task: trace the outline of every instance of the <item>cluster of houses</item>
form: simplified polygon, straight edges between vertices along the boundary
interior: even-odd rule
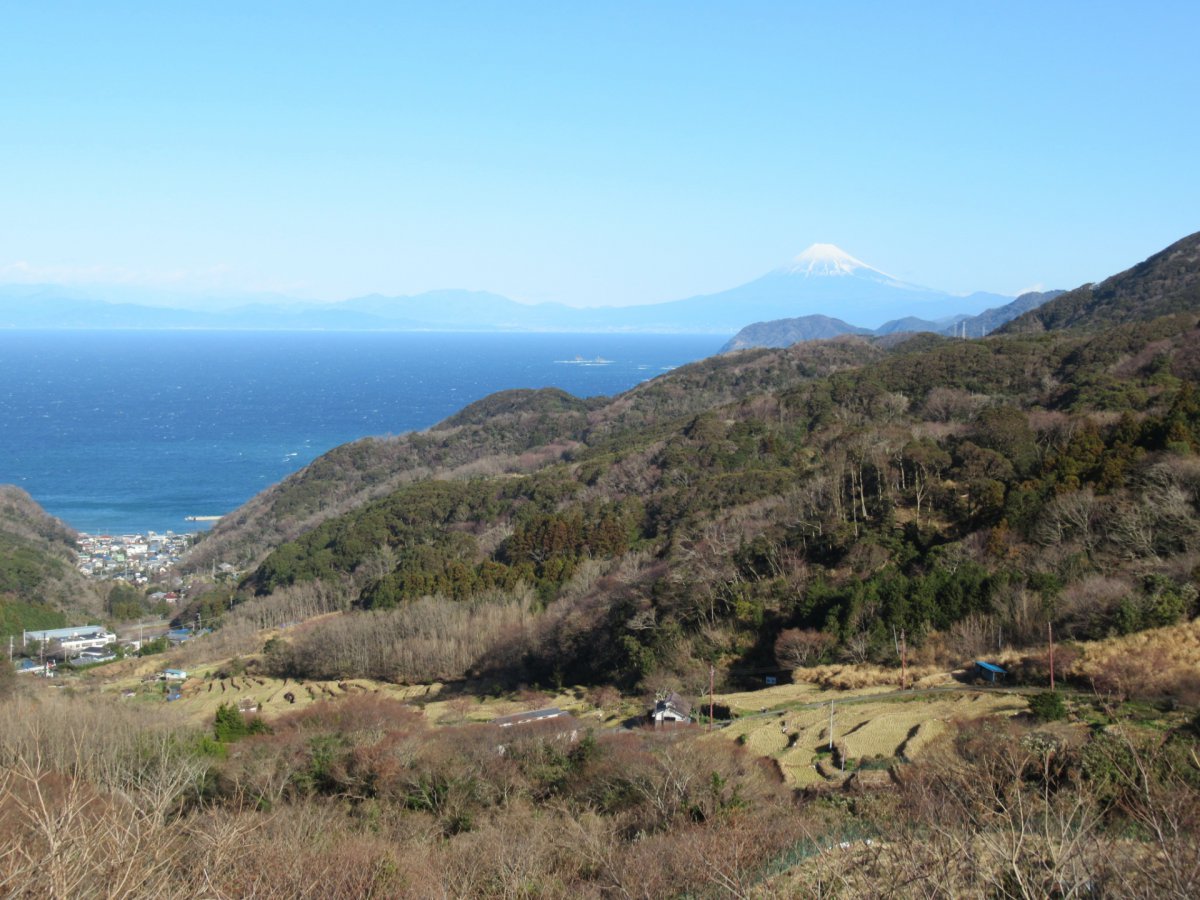
[[[58,664],[82,666],[114,660],[118,655],[118,646],[127,652],[135,652],[140,649],[143,642],[138,639],[119,641],[117,635],[100,625],[82,625],[62,628],[23,631],[19,648],[24,658],[14,659],[13,664],[18,674],[30,674],[53,678]],[[211,630],[181,627],[169,630],[165,635],[170,645],[177,646]],[[12,640],[9,648],[11,657],[17,651],[16,642]]]
[[[27,658],[16,661],[14,666],[18,674],[31,674],[51,677],[58,662],[68,662],[74,665],[84,665],[116,659],[117,636],[100,625],[85,625],[62,628],[27,631],[22,632],[21,650],[28,654],[36,648],[35,658]]]
[[[171,531],[161,534],[151,531],[144,534],[111,535],[105,534],[95,535],[80,533],[77,544],[77,569],[86,576],[101,579],[123,579],[134,584],[144,584],[160,580],[159,576],[168,568],[178,562],[195,537],[191,533],[178,534]]]

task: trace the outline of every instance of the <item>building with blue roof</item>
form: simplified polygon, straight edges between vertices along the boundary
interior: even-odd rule
[[[984,661],[977,660],[974,663],[976,677],[994,685],[1000,683],[1008,674],[1005,669],[997,665]]]

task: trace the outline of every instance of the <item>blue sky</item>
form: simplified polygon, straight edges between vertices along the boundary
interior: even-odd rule
[[[1200,66],[1194,60],[1200,3],[731,3],[297,3],[45,3],[0,3],[0,281],[108,282],[186,290],[268,290],[326,299],[451,287],[494,290],[520,300],[588,305],[653,302],[720,290],[756,277],[814,242],[831,242],[896,277],[954,292],[1072,286],[1109,275],[1199,228]]]

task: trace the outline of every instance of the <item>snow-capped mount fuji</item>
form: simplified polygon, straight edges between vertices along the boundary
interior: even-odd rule
[[[790,263],[783,267],[789,274],[820,275],[825,276],[852,275],[859,270],[877,271],[833,244],[815,243],[794,257]]]
[[[1011,301],[1011,297],[981,292],[964,297],[908,283],[869,265],[833,244],[816,242],[788,262],[753,281],[722,292],[671,302],[624,309],[635,327],[647,329],[665,326],[667,319],[691,322],[693,330],[720,332],[732,328],[735,332],[750,323],[815,315],[831,316],[871,328],[908,315],[935,321],[952,315],[970,315]]]
[[[823,243],[814,243],[784,266],[780,270],[792,275],[819,276],[847,276],[870,277],[902,284],[899,280],[870,266],[833,244]]]
[[[929,289],[905,282],[860,260],[833,244],[817,243],[811,245],[777,271],[792,276],[819,277],[849,277],[891,286],[905,291],[929,292]]]

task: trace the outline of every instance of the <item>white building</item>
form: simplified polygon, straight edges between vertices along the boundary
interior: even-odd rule
[[[690,704],[673,691],[657,696],[654,710],[651,710],[649,716],[654,725],[686,724],[691,722],[690,713]]]
[[[53,644],[67,656],[74,655],[87,648],[102,647],[116,643],[116,636],[99,625],[86,625],[65,628],[23,632],[23,646],[27,646],[30,641],[40,641],[44,646]]]

